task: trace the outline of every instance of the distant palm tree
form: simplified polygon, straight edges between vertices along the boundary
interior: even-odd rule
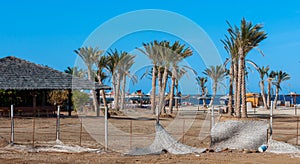
[[[103,54],[103,51],[98,49],[96,46],[96,48],[88,47],[80,47],[82,48],[78,48],[78,50],[74,50],[74,51],[77,55],[81,57],[81,58],[84,62],[87,68],[88,80],[93,81],[94,83],[95,79],[95,73],[93,70],[93,66],[95,66],[99,60],[101,54]],[[97,100],[96,92],[93,88],[92,92],[93,98],[93,103],[94,109],[97,113],[97,117],[98,116],[99,110]]]
[[[108,57],[106,56],[101,56],[99,61],[97,65],[97,80],[100,85],[103,85],[105,79],[109,78],[108,77],[107,72],[106,74],[105,70],[108,69],[108,64],[107,66],[108,61]],[[101,92],[101,94],[104,107],[108,109],[108,105],[106,99],[106,95],[104,90],[99,91]],[[109,117],[110,117],[109,113],[108,116]]]
[[[276,89],[276,93],[274,101],[274,105],[275,103],[274,108],[276,109],[277,100],[278,100],[279,91],[281,88],[281,83],[285,81],[290,79],[291,77],[287,73],[280,70],[281,71],[276,72],[275,78],[275,82],[274,80],[273,85],[275,85]]]
[[[239,59],[238,71],[237,78],[238,76],[237,88],[236,92],[238,101],[235,102],[237,117],[240,117],[240,105],[241,107],[242,113],[242,117],[247,117],[246,102],[246,90],[245,69],[245,59],[248,53],[254,48],[258,46],[260,42],[267,38],[267,35],[262,29],[263,26],[260,24],[252,25],[252,23],[246,21],[244,17],[241,21],[241,23],[240,27],[236,27],[238,26],[233,27],[228,23],[230,27],[228,30],[230,36],[234,42],[237,52]],[[239,102],[240,98],[242,101],[242,103]]]
[[[67,67],[67,69],[63,71],[66,72],[64,73],[70,74],[74,76],[76,76],[82,78],[84,77],[84,73],[83,70],[79,69],[77,68],[79,67],[74,66],[76,67]]]
[[[269,109],[269,105],[267,104],[265,92],[264,86],[265,76],[269,75],[268,74],[269,68],[267,65],[266,67],[262,66],[263,67],[258,67],[257,70],[260,76],[260,80],[259,85],[260,85],[261,93],[264,105],[265,108],[268,109]]]
[[[147,56],[152,62],[153,66],[152,67],[152,83],[150,100],[151,102],[151,109],[154,115],[156,113],[155,108],[156,110],[156,82],[158,70],[158,66],[160,59],[159,48],[160,48],[159,44],[157,40],[152,41],[154,42],[147,43],[143,43],[143,48],[145,49],[137,48],[137,49]]]
[[[223,65],[217,65],[215,66],[211,66],[208,68],[204,70],[206,71],[202,72],[209,77],[210,77],[213,83],[213,88],[212,86],[213,94],[213,95],[210,102],[209,106],[212,106],[214,99],[215,98],[218,86],[219,83],[223,80],[224,80],[227,74],[227,72],[225,68],[224,69]]]
[[[118,110],[119,110],[120,90],[121,80],[122,76],[121,78],[120,67],[119,69],[120,62],[122,58],[122,57],[126,54],[121,51],[118,51],[116,48],[113,52],[113,50],[110,50],[110,52],[107,52],[108,56],[108,60],[107,65],[108,63],[108,69],[111,74],[112,79],[112,83],[114,90],[114,108]]]
[[[114,51],[111,49],[108,53],[107,51],[108,56],[107,57],[107,64],[106,62],[108,72],[110,73],[112,86],[113,87],[114,97],[115,95],[116,86],[115,79],[118,60],[119,59],[118,54],[116,50]]]
[[[64,70],[64,72],[69,74],[73,75],[74,69],[74,68],[68,66],[66,70]]]
[[[207,77],[202,77],[198,76],[196,79],[196,80],[198,84],[201,89],[201,96],[205,96],[207,93],[206,82],[207,84]],[[203,107],[206,107],[206,102],[207,101],[203,100]]]
[[[171,62],[172,70],[171,85],[169,97],[169,110],[171,114],[173,111],[173,104],[174,92],[176,80],[180,76],[181,76],[186,73],[186,70],[183,68],[187,68],[186,66],[182,66],[182,68],[180,68],[179,63],[184,59],[192,55],[192,50],[188,47],[186,48],[184,44],[180,44],[179,40],[178,42],[177,40],[174,44],[170,45],[171,53],[172,53],[171,56],[173,57]],[[189,69],[191,69],[190,67]]]
[[[125,96],[126,78],[127,76],[131,78],[134,81],[132,82],[136,82],[136,78],[130,74],[130,69],[134,63],[134,60],[135,56],[131,55],[124,51],[120,53],[123,54],[121,59],[119,63],[119,73],[121,74],[122,80],[122,84],[121,101],[120,105],[121,103],[120,109],[123,110],[124,108],[125,100]]]
[[[227,52],[230,56],[229,60],[228,58],[224,63],[225,68],[227,64],[230,63],[229,76],[229,90],[228,109],[228,115],[232,115],[234,113],[233,104],[233,99],[235,103],[236,101],[237,103],[237,94],[233,94],[233,90],[234,86],[233,86],[235,83],[235,92],[237,89],[237,77],[238,59],[237,44],[235,44],[234,37],[229,37],[226,35],[225,34],[225,39],[220,41],[224,44],[224,47]]]
[[[268,80],[267,78],[268,83],[268,87],[267,98],[267,103],[270,108],[271,102],[271,93],[272,83],[276,75],[276,72],[275,71],[271,71],[268,75],[267,73]]]
[[[178,82],[187,72],[187,71],[184,67],[176,66],[178,65],[173,65],[172,70],[171,74],[170,72],[171,80],[171,85],[169,95],[169,110],[171,115],[173,112],[173,101],[175,93],[174,92],[176,87],[176,95],[178,95]],[[179,106],[177,105],[178,101],[179,100],[175,101],[175,107]]]
[[[162,41],[161,43],[160,41],[159,53],[161,57],[159,62],[160,62],[158,74],[159,82],[159,99],[158,106],[159,114],[161,110],[162,111],[166,112],[165,109],[165,93],[168,77],[168,72],[169,72],[172,61],[176,60],[180,57],[178,54],[174,56],[173,57],[174,52],[170,49],[170,42],[168,41]],[[163,70],[163,72],[161,75],[161,70]]]

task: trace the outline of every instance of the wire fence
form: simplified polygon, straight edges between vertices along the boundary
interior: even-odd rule
[[[58,118],[54,117],[28,117],[16,116],[12,119],[11,117],[0,117],[0,135],[8,141],[15,144],[32,145],[32,147],[49,145],[54,144],[57,139],[66,144],[84,146],[94,148],[104,148],[104,127],[99,123],[104,123],[104,117],[84,116],[62,117],[64,115],[59,115],[62,116]],[[155,117],[151,118],[146,118],[142,117],[138,118],[129,118],[125,116],[116,116],[109,119],[110,124],[114,127],[115,130],[109,129],[108,133],[109,141],[109,147],[120,146],[124,145],[124,149],[128,149],[139,146],[146,146],[151,144],[155,137]],[[161,118],[160,122],[164,127],[173,126],[173,128],[169,129],[171,135],[178,139],[181,142],[195,147],[200,146],[197,142],[199,137],[199,132],[201,129],[202,122],[207,118],[205,113],[198,111],[185,111],[185,113],[180,113],[177,119],[171,118]],[[100,124],[100,126],[93,126],[91,130],[90,124]],[[214,117],[218,117],[217,113]]]
[[[299,145],[299,134],[300,118],[299,116],[295,116],[277,115],[278,116],[275,115],[274,119],[273,117],[273,128],[272,133],[273,139],[287,143],[295,145]]]
[[[62,117],[58,118],[54,117],[26,117],[16,116],[13,120],[13,125],[11,117],[0,117],[0,136],[11,142],[18,144],[31,145],[34,147],[52,144],[58,139],[64,143],[72,145],[78,145],[93,148],[104,148],[104,126],[103,128],[104,117],[84,116],[77,115],[72,117]],[[165,127],[174,126],[171,128],[166,130],[175,138],[182,143],[195,147],[209,147],[210,142],[209,140],[210,128],[212,125],[211,120],[217,121],[219,114],[216,110],[212,116],[210,112],[196,111],[185,111],[182,113],[178,113],[178,118],[161,118],[160,124]],[[149,146],[155,137],[155,118],[146,118],[142,117],[136,118],[129,118],[125,116],[113,116],[109,121],[114,128],[108,130],[109,143],[108,148],[116,149],[116,147],[123,150],[135,147]],[[299,145],[299,132],[300,120],[299,116],[283,115],[274,115],[272,135],[273,139],[295,145]],[[207,134],[206,137],[202,137],[200,140],[200,133]],[[88,127],[93,124],[100,124],[92,128]],[[262,119],[269,119],[267,116]],[[12,126],[14,127],[12,131]]]

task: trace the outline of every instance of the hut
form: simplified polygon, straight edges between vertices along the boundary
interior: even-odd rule
[[[0,59],[0,90],[9,91],[22,91],[31,93],[32,99],[32,106],[28,109],[35,113],[35,112],[38,107],[36,106],[37,102],[37,97],[36,92],[46,93],[44,91],[55,90],[69,90],[69,98],[67,108],[69,115],[71,115],[71,90],[91,90],[93,89],[97,91],[102,90],[109,90],[111,87],[104,85],[100,85],[97,83],[76,77],[69,74],[58,71],[48,67],[40,65],[21,59],[12,56],[8,56]],[[45,103],[43,102],[41,107],[39,109],[48,111],[48,107],[43,107]],[[46,95],[42,94],[40,99],[45,102],[45,96]],[[9,108],[6,109],[2,107],[0,110],[0,112],[5,112],[5,110],[9,110]],[[0,106],[4,106],[1,103]],[[26,110],[25,106],[23,109]]]

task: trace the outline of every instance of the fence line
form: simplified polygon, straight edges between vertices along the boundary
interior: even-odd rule
[[[78,120],[71,120],[72,118],[60,118],[59,111],[58,113],[57,120],[55,124],[55,118],[15,117],[11,113],[11,118],[5,117],[0,117],[0,136],[4,135],[7,140],[10,139],[10,143],[22,143],[29,144],[31,143],[33,147],[44,142],[55,141],[55,139],[59,139],[65,142],[70,142],[73,144],[79,144],[80,146],[97,142],[91,136],[99,136],[103,141],[104,137],[104,132],[99,133],[95,131],[89,133],[84,129],[83,124],[83,117],[78,115]],[[273,119],[273,139],[285,139],[287,142],[298,145],[299,141],[299,117],[292,116],[286,117],[276,117],[276,115]],[[121,130],[127,131],[127,135],[129,140],[128,143],[130,148],[134,147],[133,146],[133,141],[138,138],[142,138],[139,132],[139,130],[144,127],[139,126],[139,120],[129,119],[131,120],[122,120],[120,124],[128,125]],[[184,143],[189,143],[185,141],[193,139],[197,139],[199,137],[198,133],[187,133],[186,122],[184,118],[182,122],[176,132],[175,132],[170,135],[181,136],[177,139]],[[108,133],[108,136],[112,138],[125,137],[125,134],[112,134]],[[285,126],[289,125],[289,129],[279,124],[285,123]],[[146,135],[143,138],[154,139]],[[32,133],[32,139],[29,138]],[[296,139],[295,143],[292,139]],[[153,129],[153,133],[156,131]],[[104,143],[102,146],[105,147]],[[32,122],[30,126],[31,120]]]

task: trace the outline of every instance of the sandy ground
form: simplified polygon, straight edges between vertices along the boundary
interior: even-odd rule
[[[3,145],[5,139],[9,141],[10,131],[10,119],[6,117],[0,117],[0,134],[3,138],[1,142],[2,148],[0,148],[0,163],[99,163],[300,163],[300,155],[286,154],[258,153],[252,153],[234,150],[217,153],[215,152],[207,152],[202,154],[174,155],[167,153],[159,155],[133,156],[128,156],[124,155],[124,151],[129,148],[146,146],[149,145],[154,138],[155,128],[154,130],[155,117],[151,115],[151,112],[144,109],[134,109],[127,111],[122,115],[112,117],[109,121],[111,125],[123,133],[112,133],[115,131],[110,131],[109,140],[109,151],[105,152],[103,145],[103,137],[96,137],[103,135],[103,130],[88,129],[89,122],[82,121],[83,125],[81,131],[81,121],[76,117],[61,119],[61,134],[60,139],[64,144],[75,145],[80,145],[84,147],[101,149],[101,152],[77,153],[39,152],[28,151],[17,149],[12,149]],[[160,123],[176,138],[181,142],[190,146],[201,148],[209,148],[209,137],[200,140],[199,136],[206,132],[210,125],[207,120],[208,116],[202,111],[197,111],[197,107],[189,108],[181,108],[179,112],[171,118],[167,116],[161,119]],[[56,122],[56,118],[35,118],[35,133],[33,138],[33,118],[15,118],[15,143],[18,145],[24,145],[28,147],[32,147],[34,137],[34,146],[37,147],[49,146],[53,145],[56,138],[56,133],[55,128]],[[292,117],[293,113],[293,109],[278,109],[277,113],[274,116],[274,131],[273,139],[293,144],[297,143],[295,134],[296,130],[298,117]],[[268,112],[261,109],[254,112],[249,111],[250,119],[268,119]],[[103,122],[103,118],[88,117],[94,113],[90,113],[84,118],[90,118],[95,121]],[[216,114],[216,120],[220,117]],[[99,122],[91,122],[95,124]]]

